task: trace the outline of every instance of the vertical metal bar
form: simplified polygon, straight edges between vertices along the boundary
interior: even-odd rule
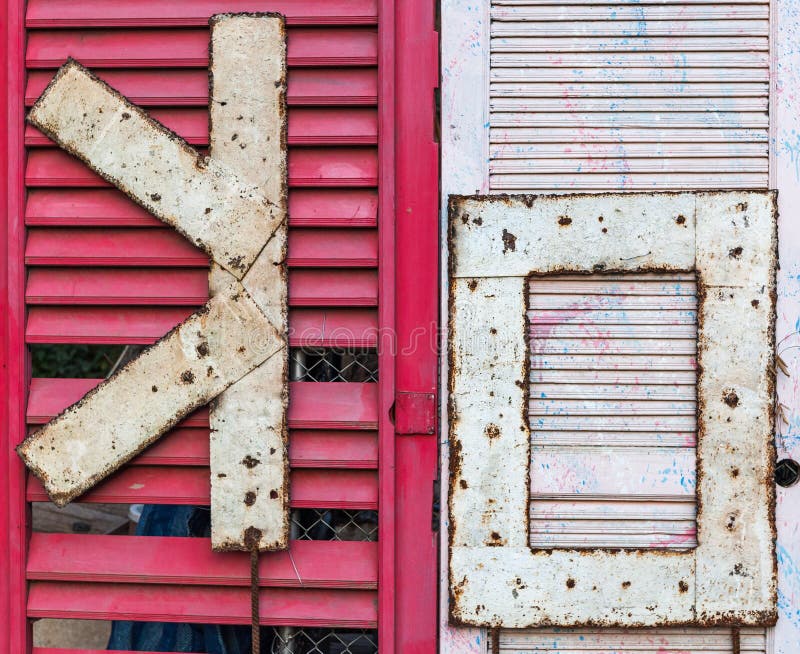
[[[23,466],[13,449],[25,436],[25,403],[28,374],[27,355],[24,339],[25,310],[24,303],[24,154],[23,130],[24,126],[24,20],[25,2],[18,0],[3,0],[4,19],[0,27],[5,51],[1,82],[6,94],[0,110],[0,138],[5,146],[0,186],[0,197],[4,198],[4,227],[1,233],[4,260],[0,277],[0,285],[4,290],[0,312],[3,316],[0,346],[0,462],[0,496],[0,532],[2,536],[0,558],[0,618],[4,627],[0,631],[0,650],[25,654],[31,649],[31,630],[26,619],[27,587],[25,577],[25,560],[28,522],[28,507],[25,501],[25,475]]]
[[[290,372],[290,381],[303,381],[305,376],[306,364],[306,356],[305,352],[299,349],[291,349]]]
[[[278,645],[278,649],[273,649],[271,654],[297,654],[298,643],[295,637],[298,630],[294,627],[277,627],[276,631],[280,640]],[[301,350],[297,349],[292,351],[290,374],[291,381],[298,381],[302,379],[303,373],[303,365],[299,363],[299,359],[304,359],[305,353]],[[299,532],[299,525],[300,513],[297,509],[290,512],[289,532],[290,548],[292,541],[298,540]]]

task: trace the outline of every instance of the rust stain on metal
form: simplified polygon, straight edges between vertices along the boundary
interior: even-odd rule
[[[494,654],[500,654],[500,629],[492,629],[490,632],[490,651]]]
[[[774,530],[773,445],[770,431],[774,385],[770,362],[774,350],[775,194],[759,192],[600,194],[565,196],[450,197],[449,370],[450,459],[449,534],[450,623],[511,628],[548,626],[769,625],[776,620]],[[525,287],[528,277],[565,272],[589,274],[599,272],[698,272],[700,378],[698,389],[698,499],[700,546],[690,551],[529,549],[527,542],[530,475],[527,366],[527,333],[517,315],[527,315]],[[551,585],[552,569],[569,570],[573,584],[568,604]],[[512,571],[528,583],[511,594],[486,594],[486,589],[502,581]],[[758,313],[750,334],[743,334],[740,302]],[[748,528],[765,536],[743,542],[733,536],[747,515]],[[593,241],[604,236],[597,223],[613,227],[624,239]],[[515,249],[510,251],[500,233],[514,233]],[[559,231],[559,216],[569,216],[572,229]],[[470,338],[489,332],[489,343],[475,344]],[[625,589],[625,603],[605,589]],[[492,533],[506,541],[502,546],[492,545]],[[497,428],[498,437],[489,439],[489,423]],[[740,251],[722,243],[747,243]],[[646,583],[631,584],[631,571]],[[482,515],[480,530],[469,520]],[[736,352],[736,365],[730,368],[730,351]],[[673,591],[662,590],[671,579]],[[506,297],[503,309],[497,296]]]
[[[504,254],[509,251],[516,251],[516,236],[505,229],[504,228],[502,233],[503,247],[503,252]]]
[[[282,333],[286,333],[288,312],[286,254],[287,242],[286,77],[285,24],[280,15],[265,13],[214,16],[211,21],[212,31],[211,63],[210,154],[232,168],[276,208],[280,223],[241,281],[267,318]],[[244,530],[247,525],[259,528],[258,550],[265,551],[287,548],[289,535],[289,478],[286,409],[288,405],[288,347],[274,360],[258,368],[223,393],[211,409],[212,533],[212,547],[216,550],[251,550]],[[228,273],[212,265],[209,281],[212,296],[225,281]],[[255,502],[248,506],[232,500],[247,492],[256,492]],[[224,472],[225,478],[214,477],[214,472]],[[258,489],[273,489],[268,494]]]
[[[739,398],[736,393],[735,389],[729,388],[723,391],[722,399],[729,407],[734,408],[739,405]]]
[[[149,116],[73,59],[61,67],[29,113],[28,120],[59,145],[155,216],[173,227],[239,279],[243,276],[283,218],[253,187],[243,182],[229,167],[194,150],[182,139]],[[213,216],[206,216],[200,207],[217,206]],[[121,114],[126,114],[130,117],[120,121]]]

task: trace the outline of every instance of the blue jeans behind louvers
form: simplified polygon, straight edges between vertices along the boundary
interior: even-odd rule
[[[113,625],[107,650],[116,650],[168,652],[203,652],[211,654],[249,654],[251,648],[250,627],[170,623],[153,623],[117,621]],[[208,508],[192,506],[145,505],[135,534],[142,536],[161,536],[208,537],[210,533],[210,516]],[[155,597],[159,591],[155,584],[151,589]]]

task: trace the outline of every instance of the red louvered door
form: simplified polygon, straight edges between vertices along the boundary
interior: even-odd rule
[[[26,476],[12,449],[30,429],[43,424],[94,386],[99,379],[28,378],[27,349],[43,345],[146,345],[155,341],[204,303],[208,296],[206,256],[125,197],[22,120],[24,113],[70,55],[199,149],[208,147],[208,18],[216,12],[277,11],[286,15],[288,28],[289,182],[289,289],[292,375],[289,415],[293,539],[290,551],[261,558],[261,621],[287,638],[312,630],[328,643],[358,635],[361,643],[380,643],[380,651],[433,652],[435,633],[435,536],[430,532],[436,445],[433,434],[404,434],[396,446],[391,416],[396,384],[410,392],[435,393],[436,355],[429,346],[396,353],[419,323],[432,331],[436,320],[436,149],[432,135],[436,68],[433,3],[368,0],[31,0],[6,3],[7,170],[6,184],[8,308],[4,329],[7,436],[0,463],[8,473],[0,524],[8,533],[0,617],[9,625],[0,646],[10,652],[31,651],[30,619],[45,618],[247,624],[250,612],[248,555],[212,554],[209,539],[73,534],[29,533],[30,503],[47,501],[39,482]],[[79,502],[83,503],[208,505],[208,412],[201,409]],[[395,230],[396,196],[411,217]],[[417,248],[408,261],[401,253],[404,246]],[[84,650],[34,649],[39,654]],[[401,189],[421,175],[413,191]],[[416,596],[422,582],[431,592]]]

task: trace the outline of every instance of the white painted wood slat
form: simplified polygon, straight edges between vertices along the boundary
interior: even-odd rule
[[[530,543],[535,548],[600,548],[684,549],[696,546],[695,506],[696,416],[696,283],[693,275],[556,275],[529,279],[530,388],[531,472]]]
[[[546,654],[734,654],[733,631],[729,628],[684,628],[623,630],[617,629],[578,629],[544,628],[534,629],[500,630],[499,650],[494,653],[491,642],[488,651],[493,654],[518,652],[527,654],[533,652]],[[741,654],[765,654],[767,650],[767,640],[764,629],[752,628],[741,628],[739,637]]]
[[[491,5],[489,99],[489,190],[500,192],[561,192],[766,187],[768,183],[768,141],[769,6],[760,0],[718,3],[702,0],[670,0],[651,2],[596,0],[493,0]]]

